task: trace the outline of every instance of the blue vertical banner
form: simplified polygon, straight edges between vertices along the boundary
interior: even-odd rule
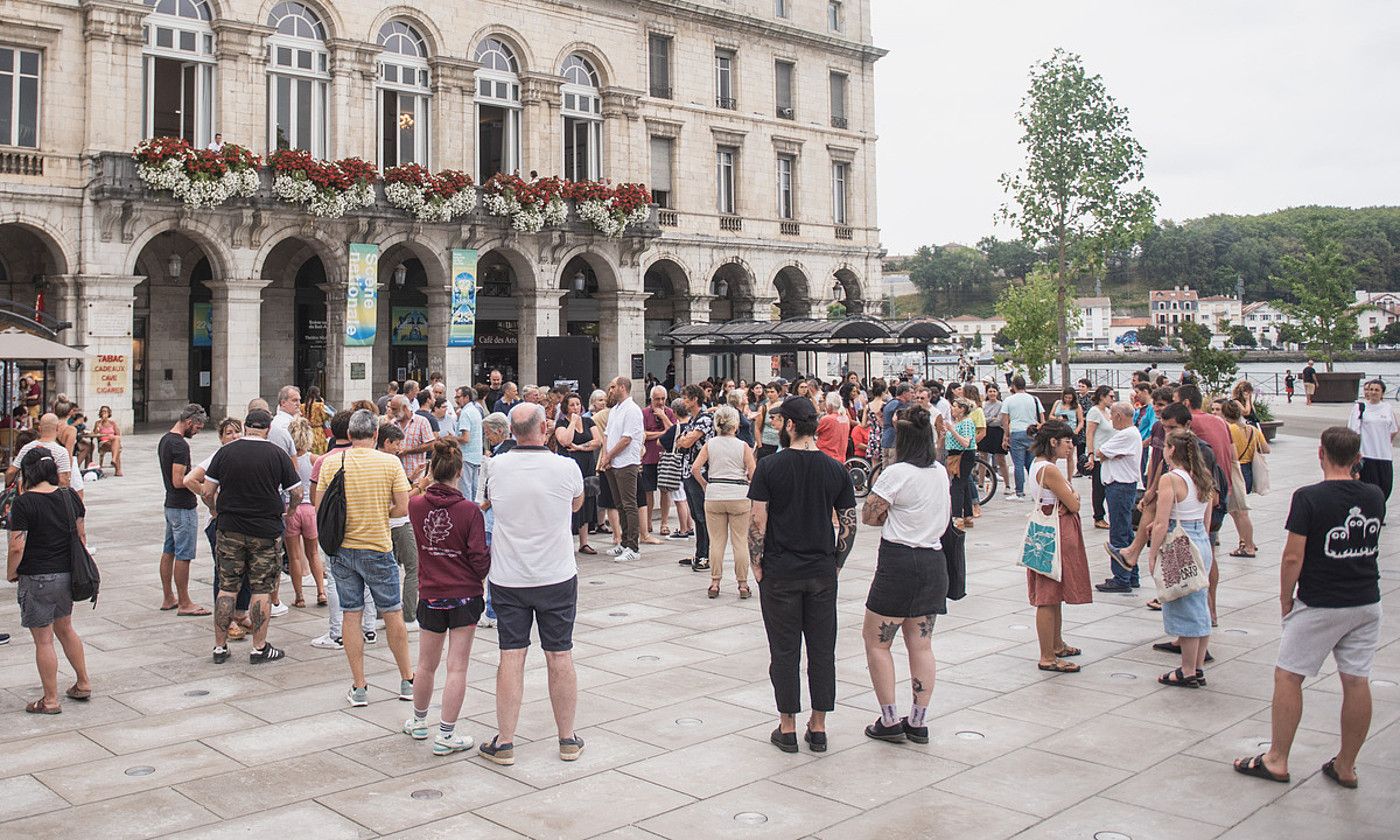
[[[447,343],[449,347],[474,347],[475,339],[478,250],[474,249],[452,249],[451,254],[452,284],[451,289],[451,321]]]
[[[374,244],[349,243],[349,272],[346,296],[346,323],[345,346],[374,346],[377,326],[377,291],[379,246]]]

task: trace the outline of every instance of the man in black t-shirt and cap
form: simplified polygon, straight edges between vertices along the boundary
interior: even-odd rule
[[[249,411],[244,422],[245,437],[220,447],[206,470],[207,492],[217,493],[216,561],[219,590],[215,612],[215,642],[213,661],[218,665],[228,660],[227,631],[234,612],[236,596],[246,574],[252,594],[248,612],[253,631],[253,647],[249,654],[250,665],[282,659],[284,652],[267,643],[270,597],[279,580],[281,561],[277,543],[283,532],[285,514],[298,506],[302,493],[301,480],[290,459],[280,447],[268,444],[267,435],[273,419],[271,413],[260,408]]]
[[[753,501],[749,540],[753,577],[760,585],[760,604],[770,651],[770,676],[781,721],[769,739],[784,752],[797,752],[796,715],[801,711],[800,658],[805,637],[812,712],[804,738],[813,752],[825,752],[827,747],[825,716],[835,705],[835,646],[837,627],[837,577],[853,546],[857,516],[853,485],[843,465],[817,449],[815,435],[819,417],[811,399],[792,395],[772,411],[781,420],[780,451],[759,461],[750,485],[749,498]]]
[[[1324,775],[1344,788],[1357,788],[1356,760],[1370,726],[1372,705],[1369,678],[1379,641],[1382,612],[1379,579],[1379,537],[1385,514],[1385,501],[1380,489],[1355,479],[1352,471],[1359,459],[1361,436],[1345,427],[1330,427],[1322,433],[1319,455],[1324,481],[1297,489],[1293,495],[1285,527],[1288,534],[1282,557],[1280,602],[1283,618],[1272,700],[1272,736],[1267,753],[1234,761],[1237,772],[1277,782],[1289,783],[1288,756],[1303,712],[1303,681],[1318,674],[1329,655],[1335,659],[1342,687],[1341,749],[1321,768]]]

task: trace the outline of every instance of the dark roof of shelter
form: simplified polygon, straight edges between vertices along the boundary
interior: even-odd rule
[[[944,321],[929,317],[890,322],[869,316],[857,315],[837,320],[792,318],[775,321],[737,321],[689,324],[675,327],[660,338],[660,343],[681,348],[688,353],[758,353],[804,351],[827,352],[914,350],[948,340],[953,332]]]

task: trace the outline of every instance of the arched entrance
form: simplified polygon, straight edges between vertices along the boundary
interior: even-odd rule
[[[490,370],[500,370],[503,381],[519,381],[519,360],[520,304],[518,296],[521,290],[520,278],[508,254],[498,249],[481,254],[478,261],[477,320],[475,344],[472,363],[474,383],[488,382]]]
[[[809,280],[803,271],[795,266],[788,266],[779,270],[773,282],[774,288],[777,294],[777,303],[781,319],[812,316],[812,298]]]
[[[72,309],[55,297],[60,294],[72,294],[66,283],[67,263],[58,245],[37,229],[23,224],[0,224],[0,299],[0,329],[12,327],[28,331],[40,326],[55,330],[72,317]],[[0,383],[8,393],[16,396],[20,379],[25,375],[41,383],[45,403],[58,390],[67,388],[72,381],[70,374],[64,382],[65,370],[61,364],[53,371],[51,365],[40,360],[30,362],[8,361],[4,363]],[[58,341],[70,341],[72,333],[59,333]]]
[[[268,254],[262,265],[262,280],[266,283],[261,292],[260,314],[261,332],[259,393],[270,400],[283,385],[296,385],[303,390],[314,384],[325,394],[327,387],[327,314],[326,293],[327,269],[315,243],[291,236],[277,243]],[[234,404],[231,410],[243,408]]]
[[[421,259],[404,245],[395,245],[385,250],[379,261],[380,287],[377,336],[374,351],[375,378],[379,381],[395,380],[401,382],[410,379],[426,385],[429,371],[429,311],[427,270]]]
[[[580,388],[587,389],[599,381],[599,350],[602,290],[600,286],[598,272],[589,260],[580,254],[568,261],[560,275],[558,288],[565,291],[560,300],[559,321],[562,335],[588,338],[591,345],[590,377],[578,383]],[[549,385],[553,383],[541,381],[540,385]],[[547,378],[547,374],[542,372],[541,379]]]
[[[161,422],[174,418],[187,403],[194,402],[209,408],[213,397],[214,357],[217,343],[227,339],[215,330],[212,288],[213,268],[206,249],[183,232],[172,230],[156,234],[141,248],[133,272],[144,278],[135,287],[133,314],[133,345],[131,383],[135,423]]]
[[[661,259],[651,265],[644,274],[643,287],[648,296],[644,303],[645,359],[644,367],[646,372],[653,375],[669,388],[677,387],[676,371],[679,360],[671,347],[657,347],[657,340],[676,324],[676,299],[688,289],[689,283],[683,268],[673,260]]]
[[[832,288],[834,300],[842,304],[847,315],[859,315],[866,314],[868,308],[860,281],[849,268],[840,268],[833,274],[834,280]]]

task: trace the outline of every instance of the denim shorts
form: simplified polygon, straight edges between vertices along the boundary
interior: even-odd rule
[[[191,561],[197,556],[197,538],[199,534],[199,518],[197,509],[187,509],[164,507],[165,526],[163,553],[173,555],[176,560]]]
[[[393,553],[360,549],[342,548],[339,554],[329,556],[328,570],[333,575],[341,609],[346,612],[358,612],[364,609],[364,588],[368,586],[375,608],[382,614],[403,608],[399,576],[399,568]]]
[[[577,609],[578,593],[577,577],[551,585],[531,587],[507,587],[494,585],[489,588],[497,620],[498,643],[501,650],[524,649],[530,646],[532,625],[537,623],[542,650],[549,652],[561,652],[573,649],[572,635]]]
[[[25,628],[40,628],[52,625],[56,619],[72,615],[71,576],[68,572],[34,575],[20,575],[18,583],[17,598],[21,614],[21,626]]]

